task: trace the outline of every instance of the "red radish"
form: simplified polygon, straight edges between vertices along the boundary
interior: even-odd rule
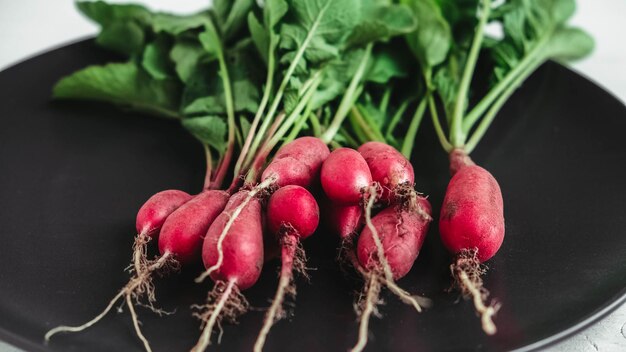
[[[359,205],[343,205],[330,202],[326,206],[326,211],[324,212],[328,220],[329,225],[332,231],[340,236],[341,239],[347,241],[351,241],[361,229],[363,225],[363,208]]]
[[[105,316],[119,299],[124,298],[131,314],[136,332],[147,351],[151,350],[148,342],[141,332],[138,319],[134,309],[133,299],[138,304],[142,297],[146,297],[148,302],[143,305],[158,313],[164,313],[153,306],[155,299],[152,277],[153,272],[168,267],[172,267],[191,262],[194,253],[198,256],[202,237],[210,224],[214,220],[224,207],[228,199],[228,193],[221,191],[205,191],[187,201],[182,204],[185,199],[184,192],[176,191],[167,191],[166,195],[158,194],[154,196],[139,210],[137,224],[142,229],[142,233],[154,235],[159,232],[159,245],[162,256],[154,260],[146,260],[145,255],[145,249],[139,257],[136,250],[134,258],[135,270],[134,275],[129,281],[109,303],[105,310],[94,319],[79,327],[68,327],[62,326],[54,329],[46,334],[46,340],[58,332],[71,332],[80,331],[94,324]],[[181,204],[177,208],[172,203]],[[170,244],[180,242],[176,245]],[[191,248],[195,245],[196,249]]]
[[[413,191],[414,179],[414,172],[411,163],[401,153],[391,146],[381,142],[371,141],[359,146],[358,151],[364,158],[371,172],[373,181],[378,182],[382,188],[382,193],[380,200],[387,203],[393,202],[397,199],[402,197],[408,191]]]
[[[332,152],[324,162],[321,169],[321,182],[324,192],[330,200],[337,203],[346,205],[351,204],[359,204],[363,199],[365,190],[372,182],[372,175],[366,162],[361,155],[356,150],[348,148],[338,148]]]
[[[482,280],[481,275],[485,273],[485,268],[481,264],[494,256],[502,244],[505,230],[503,210],[503,200],[501,191],[497,181],[487,170],[474,164],[466,153],[460,150],[456,150],[451,153],[450,162],[452,177],[449,183],[443,202],[439,224],[439,229],[442,241],[448,250],[455,254],[455,259],[450,268],[456,285],[465,297],[472,297],[477,311],[481,316],[483,330],[489,335],[496,334],[496,327],[492,320],[499,307],[498,304],[484,305],[489,293],[482,286]]]
[[[275,155],[272,161],[266,168],[261,176],[261,180],[264,181],[274,174],[277,178],[275,182],[276,186],[280,187],[288,185],[298,185],[307,188],[309,188],[317,182],[320,169],[324,161],[330,153],[329,149],[321,139],[313,137],[300,137],[280,148]]]
[[[272,162],[268,165],[262,176],[262,182],[252,188],[245,198],[232,212],[232,217],[224,226],[221,234],[218,239],[218,260],[204,272],[201,276],[196,279],[196,282],[201,282],[214,271],[219,268],[223,260],[222,243],[229,232],[231,226],[242,210],[248,202],[259,194],[264,195],[274,188],[283,186],[293,182],[304,187],[308,187],[313,186],[318,178],[318,173],[322,164],[329,154],[328,148],[319,138],[311,137],[302,137],[296,139],[280,148]],[[296,166],[291,166],[284,160],[293,161],[297,160]]]
[[[371,197],[366,208],[366,226],[359,237],[357,247],[357,256],[358,262],[355,266],[360,270],[367,282],[363,295],[365,296],[358,305],[360,316],[359,339],[351,351],[362,351],[367,343],[368,327],[369,319],[379,302],[379,294],[382,283],[387,287],[405,303],[413,306],[419,313],[423,309],[420,307],[429,305],[429,300],[416,296],[412,296],[395,284],[395,280],[402,278],[408,273],[417,257],[427,234],[431,217],[424,214],[430,215],[431,207],[427,199],[423,197],[417,197],[418,207],[422,212],[411,209],[390,207],[383,210],[372,218],[369,213],[375,198]]]
[[[233,320],[247,311],[248,303],[240,291],[248,288],[254,285],[260,276],[264,258],[263,245],[261,210],[261,201],[254,196],[250,197],[251,191],[240,191],[232,196],[223,212],[216,218],[206,234],[202,249],[202,256],[205,267],[209,268],[215,265],[221,258],[222,262],[215,271],[211,272],[210,278],[217,283],[208,296],[207,304],[203,306],[193,306],[200,311],[194,315],[203,321],[203,331],[192,351],[204,351],[209,344],[213,327],[217,323],[224,319]],[[228,231],[230,236],[222,237],[222,230],[234,219]],[[237,209],[241,209],[239,215],[235,220],[233,212]],[[238,207],[246,202],[243,208]]]
[[[289,185],[277,190],[269,199],[267,207],[267,225],[270,232],[278,237],[282,247],[281,256],[282,264],[278,287],[272,304],[266,315],[263,326],[256,341],[254,348],[255,352],[261,352],[266,338],[272,325],[283,317],[282,307],[285,294],[295,296],[296,291],[293,282],[293,271],[299,272],[306,276],[306,257],[300,242],[314,233],[319,223],[319,208],[314,196],[304,188],[296,185]]]

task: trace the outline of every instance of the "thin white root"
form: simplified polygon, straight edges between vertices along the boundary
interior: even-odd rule
[[[265,190],[273,184],[278,178],[274,176],[271,176],[250,190],[245,198],[230,215],[228,222],[225,225],[218,239],[217,244],[218,259],[214,265],[206,269],[199,277],[195,279],[195,283],[200,283],[206,279],[209,275],[220,268],[223,262],[223,242],[233,224],[248,203],[260,192]]]
[[[136,236],[133,246],[133,261],[134,271],[136,275],[141,275],[144,269],[146,269],[148,264],[147,261],[147,245],[151,239],[147,231],[143,231]]]
[[[493,319],[500,307],[500,303],[485,304],[489,296],[489,291],[484,288],[481,276],[485,273],[485,269],[480,263],[476,256],[478,251],[474,249],[472,250],[465,250],[459,253],[456,260],[450,267],[453,276],[455,280],[455,284],[461,291],[465,298],[471,298],[475,307],[476,312],[480,317],[483,331],[488,335],[493,335],[498,331]]]
[[[48,331],[45,335],[45,343],[48,343],[52,336],[58,333],[75,332],[79,332],[84,330],[90,327],[95,324],[108,314],[108,313],[119,299],[124,296],[126,292],[123,288],[109,303],[105,309],[101,313],[91,320],[84,324],[79,326],[59,326]]]
[[[377,183],[373,185],[368,188],[368,199],[365,208],[365,217],[366,225],[370,230],[376,246],[377,250],[377,256],[383,270],[383,272],[387,281],[394,281],[392,271],[385,254],[384,247],[381,240],[377,230],[372,221],[371,211],[380,191],[380,187]]]
[[[154,287],[151,280],[152,273],[159,269],[171,266],[175,266],[176,262],[170,253],[166,253],[157,260],[143,263],[140,270],[120,291],[109,303],[103,311],[93,319],[82,325],[78,326],[61,326],[54,328],[47,332],[44,338],[47,343],[53,335],[63,332],[80,332],[92,326],[101,320],[114,306],[118,300],[124,297],[130,310],[138,337],[143,341],[147,351],[150,351],[147,341],[139,329],[139,324],[131,299],[134,299],[139,304],[140,297],[145,295],[148,300],[148,304],[141,304],[157,312],[161,312],[152,305],[156,299],[154,292]]]
[[[371,273],[369,278],[367,287],[365,300],[361,300],[357,308],[357,312],[360,316],[359,329],[359,333],[357,342],[351,350],[353,352],[362,352],[368,342],[369,325],[369,321],[372,314],[378,315],[376,306],[380,303],[379,299],[380,287],[380,280],[377,274]]]
[[[301,273],[306,277],[306,267],[305,263],[306,258],[300,242],[297,237],[288,235],[283,238],[282,249],[282,261],[281,272],[278,287],[271,305],[266,314],[264,322],[254,346],[253,352],[261,352],[265,343],[268,334],[272,326],[286,315],[283,309],[283,304],[286,294],[295,298],[296,291],[293,282],[293,271]]]
[[[428,298],[416,295],[412,295],[405,290],[400,287],[393,281],[387,281],[387,279],[384,283],[387,288],[399,298],[402,302],[415,308],[417,312],[422,312],[423,308],[428,308],[432,306],[432,301]]]
[[[234,323],[237,317],[247,311],[249,304],[237,288],[236,281],[232,280],[227,283],[223,282],[217,282],[214,288],[209,294],[206,304],[202,306],[196,305],[191,306],[199,311],[192,314],[203,322],[201,324],[202,333],[197,343],[191,350],[193,352],[203,352],[210,345],[212,332],[215,325],[217,325],[221,332],[221,320],[227,319]]]
[[[126,302],[130,312],[135,330],[136,333],[138,337],[142,342],[146,351],[149,352],[153,351],[151,349],[148,341],[143,334],[140,328],[140,322],[135,311],[132,300],[130,295],[126,295]]]

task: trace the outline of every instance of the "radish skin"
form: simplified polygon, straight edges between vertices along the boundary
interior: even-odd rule
[[[371,141],[359,146],[358,151],[364,158],[370,170],[373,181],[378,182],[382,188],[382,193],[379,200],[388,204],[392,202],[401,195],[403,189],[409,188],[412,190],[414,183],[414,171],[410,162],[401,153],[391,146],[381,142]]]
[[[314,137],[300,137],[285,145],[277,151],[271,163],[267,166],[262,175],[261,180],[263,181],[273,175],[277,177],[275,184],[279,187],[290,185],[298,185],[309,189],[319,182],[319,175],[323,162],[326,160],[330,153],[329,149],[321,139]]]
[[[282,262],[278,287],[271,306],[266,314],[264,322],[254,346],[254,352],[261,352],[267,336],[272,325],[282,318],[283,314],[282,308],[285,295],[295,297],[296,291],[293,282],[293,271],[301,272],[306,278],[306,257],[299,241],[313,235],[319,223],[319,207],[313,195],[301,186],[290,185],[278,189],[269,199],[267,207],[267,223],[269,231],[278,237],[281,244],[281,258]]]
[[[349,148],[338,148],[332,152],[324,162],[321,169],[321,183],[326,196],[332,201],[342,205],[358,204],[362,202],[365,190],[372,182],[372,176],[368,166],[363,157],[356,150]]]
[[[229,200],[224,210],[215,220],[209,229],[205,237],[202,250],[202,256],[205,267],[209,268],[215,266],[222,257],[222,263],[210,275],[211,279],[217,284],[209,294],[206,304],[201,306],[195,305],[197,312],[193,314],[202,321],[202,333],[197,343],[191,351],[204,351],[210,343],[213,327],[224,319],[233,321],[239,316],[245,313],[249,305],[241,292],[255,284],[260,275],[264,259],[261,211],[261,203],[259,199],[250,195],[253,191],[240,191],[233,195]],[[229,236],[222,237],[223,230],[232,219],[232,224],[228,230]],[[235,218],[233,212],[241,208],[239,216]],[[219,249],[221,243],[223,247]]]
[[[441,240],[446,248],[456,256],[450,268],[454,280],[454,284],[461,292],[464,298],[471,298],[477,312],[480,316],[483,331],[489,335],[496,334],[497,328],[493,321],[493,317],[500,307],[499,303],[487,303],[489,293],[483,286],[482,276],[486,271],[486,267],[481,264],[494,256],[501,246],[503,242],[505,230],[502,193],[498,183],[491,173],[475,164],[463,150],[457,149],[450,153],[450,169],[453,176],[450,181],[443,202],[439,224]]]

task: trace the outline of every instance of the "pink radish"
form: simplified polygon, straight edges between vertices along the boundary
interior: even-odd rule
[[[210,227],[205,237],[202,249],[202,258],[206,268],[212,267],[222,258],[217,270],[211,272],[210,277],[216,284],[213,290],[209,293],[206,306],[193,306],[199,310],[195,315],[203,322],[203,331],[192,351],[204,351],[209,344],[214,325],[225,319],[233,320],[247,311],[248,303],[240,291],[248,288],[254,285],[260,276],[264,258],[263,245],[261,210],[261,203],[259,199],[251,195],[252,191],[240,191],[232,196],[223,212],[218,216]],[[231,222],[228,232],[230,236],[222,236],[223,229]],[[233,212],[237,209],[241,209],[239,215],[235,219]],[[240,207],[245,201],[245,207]]]
[[[276,176],[275,185],[279,187],[290,185],[297,185],[308,188],[314,185],[319,179],[319,172],[322,165],[330,153],[329,149],[321,139],[313,137],[300,137],[280,148],[275,155],[272,161],[266,168],[261,176],[261,180],[264,181],[273,176]]]
[[[474,164],[469,157],[462,150],[456,150],[451,153],[450,162],[452,177],[449,183],[443,202],[439,224],[439,229],[442,241],[446,248],[455,255],[455,260],[450,269],[456,285],[465,297],[472,297],[477,311],[480,315],[483,329],[489,335],[495,334],[497,330],[492,318],[499,308],[498,304],[484,304],[489,294],[482,286],[482,276],[485,272],[485,267],[481,264],[494,256],[503,243],[505,228],[503,210],[503,200],[501,191],[497,181],[487,170]]]
[[[367,343],[369,319],[379,302],[379,295],[382,284],[388,288],[405,303],[413,306],[418,312],[422,312],[422,307],[430,304],[430,300],[417,296],[412,296],[396,284],[395,280],[402,278],[408,273],[417,257],[427,234],[431,219],[429,215],[432,207],[425,197],[417,197],[418,208],[421,212],[400,207],[396,208],[392,207],[384,209],[371,219],[370,214],[373,196],[366,207],[366,226],[359,237],[357,247],[357,255],[358,263],[354,264],[364,277],[367,283],[358,306],[358,311],[360,315],[359,338],[352,351],[362,351]]]
[[[372,175],[366,162],[361,155],[356,150],[348,148],[338,148],[332,152],[324,162],[321,169],[321,184],[326,195],[330,200],[339,204],[349,205],[350,204],[358,204],[363,201],[366,189],[372,182]]]
[[[145,249],[139,257],[136,250],[134,259],[135,269],[134,275],[129,281],[109,303],[105,310],[94,319],[79,327],[68,327],[62,326],[54,329],[46,334],[46,339],[58,332],[71,332],[80,331],[94,324],[105,316],[119,299],[124,298],[131,314],[136,332],[147,351],[151,350],[149,343],[140,330],[139,322],[133,305],[139,302],[142,297],[147,297],[148,302],[143,305],[160,314],[164,313],[153,306],[155,299],[152,281],[152,275],[155,271],[192,262],[194,254],[198,255],[202,237],[210,224],[214,220],[224,207],[228,199],[228,193],[221,191],[205,191],[183,203],[186,197],[178,191],[168,191],[166,195],[158,194],[152,197],[139,211],[137,225],[142,229],[142,233],[154,235],[160,230],[159,237],[160,257],[154,260],[148,260],[145,256]],[[172,203],[181,204],[177,208]]]
[[[305,188],[295,185],[288,185],[277,190],[269,199],[267,207],[267,225],[270,232],[277,236],[282,247],[281,256],[282,264],[277,291],[271,306],[266,315],[263,326],[256,341],[254,348],[255,352],[261,352],[266,338],[272,325],[283,317],[282,307],[285,294],[295,296],[296,291],[293,282],[293,270],[306,276],[306,257],[300,242],[314,233],[319,223],[319,207],[314,197]]]
[[[324,213],[328,220],[329,226],[332,231],[340,236],[341,239],[345,241],[352,241],[353,239],[361,229],[363,225],[363,208],[359,205],[343,205],[330,202],[326,206]]]
[[[358,151],[364,158],[371,172],[373,181],[378,182],[382,188],[382,193],[380,200],[388,204],[397,200],[408,192],[413,191],[414,179],[414,172],[411,163],[401,153],[391,146],[381,142],[371,141],[359,146]]]

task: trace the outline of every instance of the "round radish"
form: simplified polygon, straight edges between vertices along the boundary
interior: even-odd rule
[[[136,229],[138,234],[146,234],[152,237],[156,237],[166,219],[172,212],[191,199],[193,197],[185,192],[178,190],[165,190],[155,194],[146,201],[139,210],[136,217]]]
[[[381,200],[388,203],[392,202],[405,191],[413,189],[414,179],[414,172],[411,163],[401,153],[391,146],[380,142],[372,141],[359,146],[358,151],[364,158],[370,170],[373,181],[378,182],[382,188]]]
[[[282,263],[277,291],[271,306],[266,315],[265,320],[254,347],[254,351],[260,352],[263,347],[271,326],[282,316],[281,312],[285,295],[288,293],[294,296],[296,291],[293,282],[293,270],[299,272],[306,276],[306,257],[300,243],[300,239],[305,239],[314,233],[319,223],[319,207],[314,197],[304,188],[300,186],[290,185],[278,189],[269,199],[267,207],[267,223],[269,231],[273,234],[278,236],[281,244],[281,257]]]
[[[321,169],[321,183],[325,193],[331,201],[343,204],[359,204],[363,199],[365,190],[372,182],[372,175],[366,162],[362,156],[356,150],[348,148],[338,148],[332,152],[324,162]]]

